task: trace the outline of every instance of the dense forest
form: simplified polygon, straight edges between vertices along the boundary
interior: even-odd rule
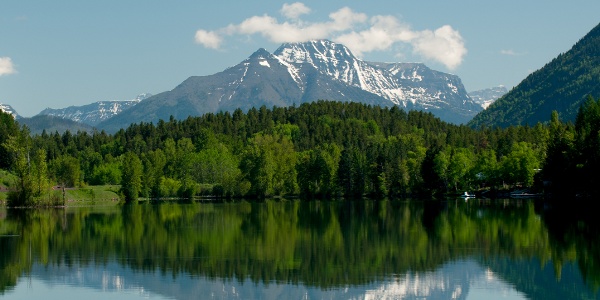
[[[12,172],[14,180],[2,183],[10,188],[8,203],[13,206],[27,206],[61,203],[60,191],[52,191],[51,186],[72,187],[91,185],[120,184],[123,201],[134,201],[140,197],[149,198],[210,196],[217,197],[263,197],[297,196],[304,198],[407,197],[428,197],[467,191],[496,191],[520,188],[535,189],[553,194],[591,196],[599,194],[598,187],[594,185],[600,175],[594,171],[600,163],[600,102],[590,98],[580,109],[575,124],[561,122],[557,113],[548,116],[549,123],[505,128],[472,128],[444,123],[429,113],[351,103],[320,101],[291,107],[253,108],[245,113],[239,110],[177,120],[135,124],[112,135],[99,131],[30,134],[26,126],[21,126],[8,114],[0,114],[0,168]]]

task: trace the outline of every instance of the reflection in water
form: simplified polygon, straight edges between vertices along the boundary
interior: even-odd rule
[[[194,299],[203,294],[203,298],[222,299],[407,299],[474,299],[470,290],[482,290],[478,295],[487,295],[500,292],[501,299],[526,299],[514,291],[509,285],[492,275],[491,271],[482,269],[474,260],[454,262],[441,266],[438,270],[420,273],[409,273],[391,276],[362,286],[348,286],[331,289],[324,289],[300,285],[281,283],[254,283],[249,280],[240,281],[217,278],[211,279],[202,277],[182,276],[174,280],[168,275],[157,272],[136,272],[115,263],[99,266],[57,266],[50,268],[38,265],[33,268],[27,285],[21,285],[6,295],[32,299],[41,292],[62,291],[55,299],[67,299],[71,296],[96,295],[113,295],[117,293],[124,294],[129,298],[139,298]]]
[[[568,240],[548,231],[546,222],[553,223],[552,214],[536,210],[532,202],[505,203],[489,202],[408,202],[374,201],[336,202],[267,201],[262,203],[178,204],[146,204],[118,207],[100,207],[59,210],[9,210],[0,221],[0,295],[15,296],[27,286],[28,277],[49,284],[91,288],[96,291],[116,292],[120,295],[161,295],[168,298],[185,299],[197,297],[259,299],[301,298],[318,299],[469,299],[476,296],[509,299],[538,298],[597,298],[598,266],[587,259],[597,256],[595,243],[582,244],[572,230]]]
[[[364,299],[492,299],[496,297],[499,299],[527,299],[522,293],[516,292],[512,286],[496,276],[490,269],[485,269],[478,263],[473,260],[460,260],[443,265],[434,271],[427,272],[407,273],[397,277],[387,284],[383,284],[376,289],[372,290],[367,290]]]

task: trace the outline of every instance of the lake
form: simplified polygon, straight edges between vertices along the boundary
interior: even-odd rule
[[[60,209],[0,209],[0,298],[5,299],[141,299],[538,299],[598,299],[600,283],[600,245],[598,221],[588,215],[525,200],[484,200],[471,199],[440,201],[321,201],[271,200],[256,202],[239,201],[228,203],[141,203],[136,205],[79,207]]]

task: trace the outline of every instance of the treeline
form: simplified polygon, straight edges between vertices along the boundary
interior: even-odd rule
[[[478,189],[504,189],[516,187],[532,187],[548,178],[556,188],[568,184],[564,177],[569,173],[571,181],[584,177],[568,191],[594,193],[592,177],[587,177],[599,160],[598,135],[600,111],[598,102],[590,98],[583,107],[575,125],[561,123],[555,114],[549,125],[473,129],[442,122],[429,113],[351,103],[323,101],[282,108],[254,108],[245,113],[239,110],[177,120],[135,124],[112,135],[103,132],[47,133],[31,136],[26,127],[20,128],[9,115],[2,114],[0,128],[0,168],[9,169],[16,175],[10,198],[12,205],[34,205],[44,199],[57,199],[48,192],[51,185],[68,186],[121,184],[123,198],[129,201],[139,198],[190,197],[199,195],[261,197],[296,195],[307,198],[324,197],[390,197],[419,196]]]

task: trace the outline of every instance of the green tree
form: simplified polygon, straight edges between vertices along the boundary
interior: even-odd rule
[[[136,154],[132,152],[128,152],[123,155],[122,160],[122,167],[121,192],[123,195],[125,201],[129,203],[132,202],[137,201],[142,188],[142,176],[143,168],[142,164],[140,160]]]
[[[470,149],[464,148],[455,148],[451,153],[450,159],[447,171],[449,184],[453,188],[455,192],[464,189],[469,189],[471,180],[472,182],[471,171],[474,166],[475,158],[473,153]]]
[[[51,162],[51,169],[53,173],[55,180],[59,183],[64,187],[74,187],[79,185],[81,180],[81,173],[79,160],[75,157],[63,155],[57,158]]]
[[[222,189],[221,193],[228,195],[241,195],[248,191],[243,190],[242,175],[237,158],[231,152],[224,144],[219,143],[206,148],[194,156],[192,164],[193,175],[193,179],[198,182],[218,186]]]
[[[18,136],[19,132],[19,127],[13,116],[0,110],[0,169],[6,169],[10,168],[11,164],[11,153],[10,149],[7,149],[5,144],[10,137]]]
[[[337,175],[341,153],[340,148],[334,144],[327,144],[299,154],[299,158],[297,164],[297,172],[299,189],[302,197],[311,198],[317,196],[322,196],[329,197],[333,195],[337,192]]]
[[[274,135],[269,135],[257,134],[252,138],[243,155],[241,163],[241,167],[244,178],[250,182],[251,186],[249,192],[252,195],[260,197],[275,195],[283,195],[297,192],[297,187],[296,162],[297,156],[292,142],[285,137]]]
[[[440,151],[434,156],[432,165],[433,169],[433,172],[436,176],[435,177],[440,179],[443,183],[445,191],[451,184],[449,170],[451,156],[445,151]]]
[[[46,152],[42,149],[38,149],[35,153],[33,160],[32,173],[34,185],[34,197],[40,197],[49,191],[50,185],[48,174],[48,168],[46,158]]]
[[[13,186],[14,190],[9,193],[8,198],[8,205],[13,206],[30,206],[34,205],[35,186],[30,157],[30,149],[31,141],[28,130],[25,127],[14,136],[8,136],[3,144],[3,148],[10,154],[10,160],[11,170],[16,176],[16,180]]]
[[[366,188],[366,183],[367,163],[365,154],[358,149],[353,147],[354,148],[344,149],[341,154],[337,175],[338,182],[343,194],[347,197],[361,197],[364,195]]]
[[[493,149],[485,149],[480,152],[477,156],[477,160],[475,164],[474,171],[474,178],[476,182],[482,186],[487,185],[495,186],[498,184],[499,174],[499,165],[497,160],[496,153]]]
[[[195,154],[195,147],[192,142],[190,138],[183,138],[177,141],[176,159],[175,163],[176,177],[182,184],[178,193],[178,196],[185,198],[191,198],[195,195],[197,191],[196,184],[192,181],[193,169],[192,171],[193,163],[193,158]]]
[[[576,118],[575,127],[575,139],[577,162],[576,160],[577,176],[580,182],[579,185],[581,190],[592,195],[600,195],[600,188],[598,184],[600,177],[598,170],[600,167],[600,99],[596,100],[589,96],[586,102],[581,106]]]
[[[144,187],[143,189],[148,191],[150,197],[155,198],[159,198],[165,196],[161,191],[161,180],[165,175],[165,167],[167,163],[166,157],[164,153],[161,149],[157,149],[154,151],[149,151],[145,156],[143,160],[144,166],[144,172],[143,181]]]
[[[535,152],[530,144],[526,142],[517,142],[519,143],[514,143],[511,151],[508,156],[506,156],[502,159],[501,166],[504,181],[515,185],[520,184],[526,187],[532,187],[534,180],[534,176],[539,170],[540,165]]]
[[[561,123],[557,112],[553,111],[551,115],[551,119],[549,127],[551,137],[548,143],[546,159],[544,160],[542,170],[544,179],[550,183],[550,190],[557,195],[571,195],[575,194],[579,184],[577,177],[576,164],[575,138],[573,129]]]
[[[161,176],[159,183],[159,187],[160,191],[159,194],[163,197],[176,197],[182,186],[181,182],[178,180],[170,178],[162,177]]]
[[[95,167],[92,173],[89,183],[92,185],[115,185],[121,183],[121,175],[120,164],[117,162],[112,162],[110,163],[104,163]]]

